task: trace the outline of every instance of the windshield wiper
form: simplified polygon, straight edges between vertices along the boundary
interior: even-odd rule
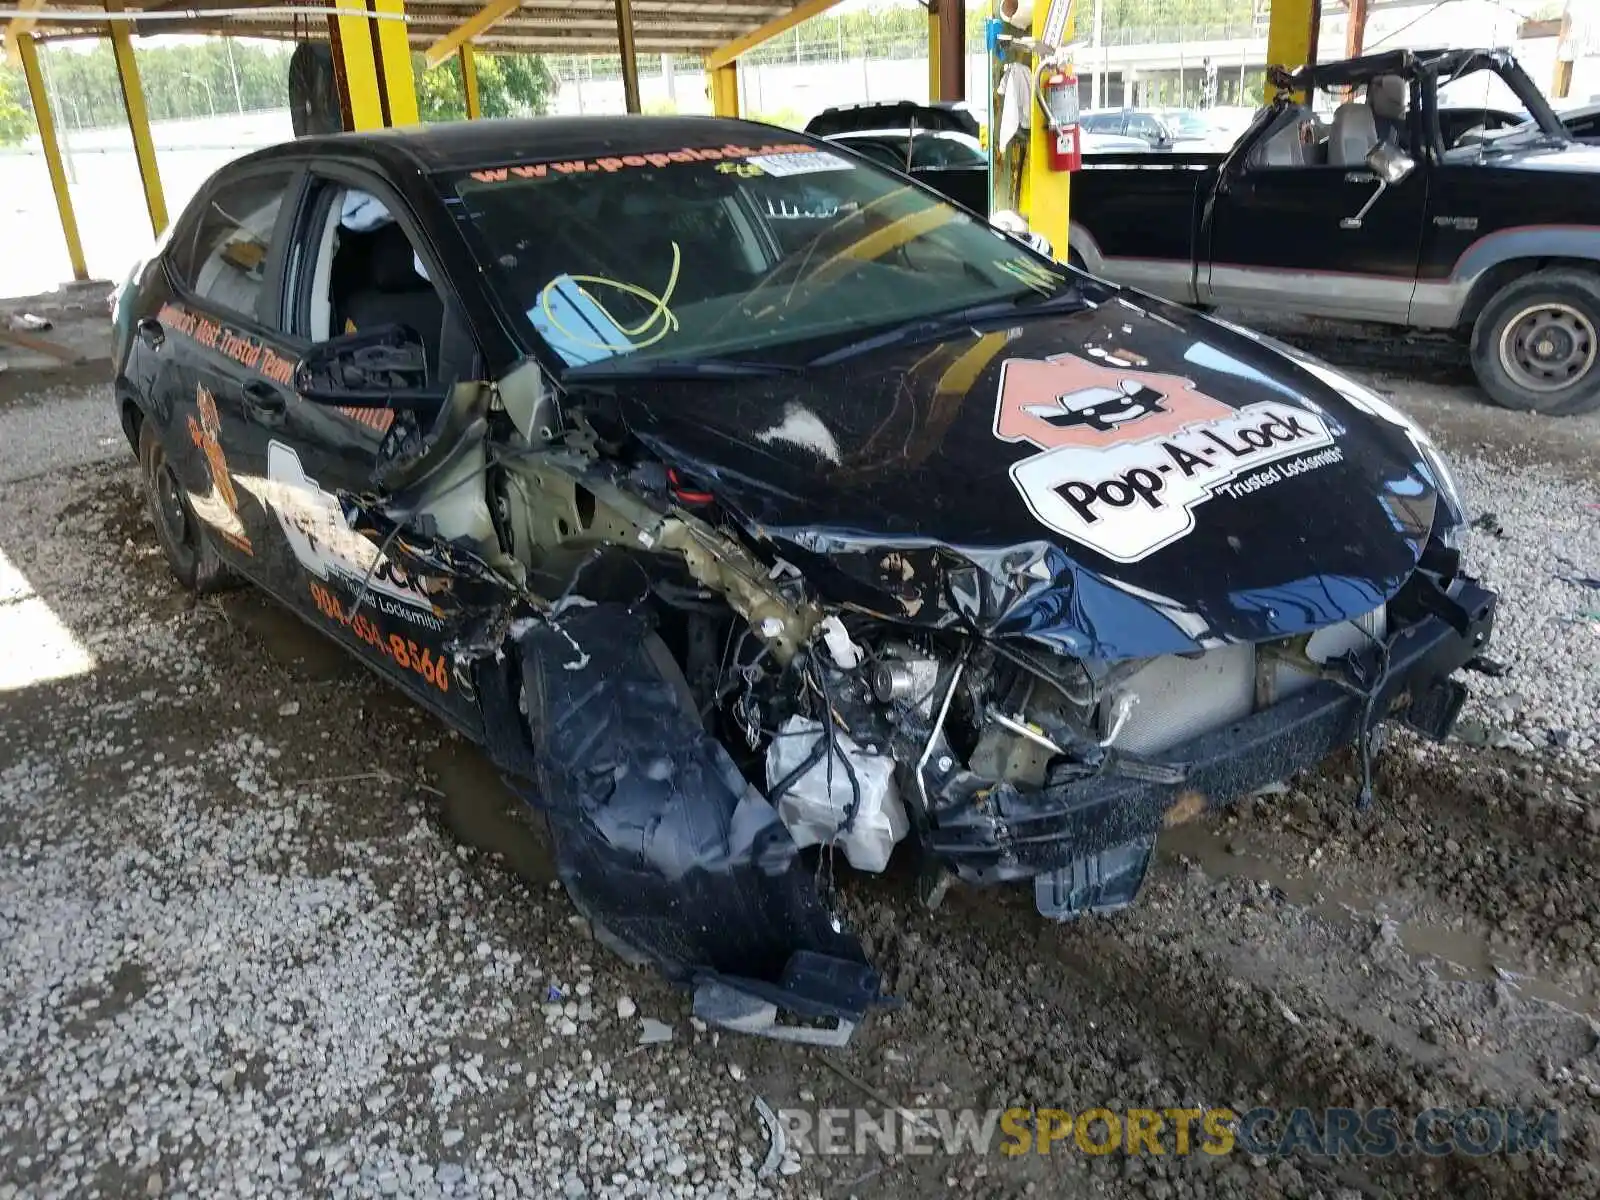
[[[1048,296],[1033,291],[1004,301],[988,302],[934,315],[909,319],[822,355],[807,364],[812,367],[825,367],[874,350],[897,344],[907,344],[997,319],[1006,319],[1037,311],[1054,311],[1069,299],[1075,306],[1081,299],[1081,294],[1075,286]]]
[[[605,360],[569,369],[563,378],[576,382],[592,379],[629,378],[685,379],[755,377],[799,373],[803,369],[794,365],[770,361],[711,358],[702,359],[684,358],[635,360],[625,357],[617,360]]]

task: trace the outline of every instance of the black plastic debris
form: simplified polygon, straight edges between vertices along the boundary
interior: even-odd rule
[[[1496,538],[1501,539],[1505,537],[1504,528],[1497,515],[1491,512],[1484,512],[1470,522],[1470,528],[1485,532]]]
[[[706,732],[682,679],[645,617],[619,604],[572,609],[554,622],[530,621],[514,637],[520,663],[521,702],[513,696],[517,676],[506,668],[490,668],[481,686],[490,750],[516,790],[549,817],[560,877],[598,939],[629,959],[653,961],[671,980],[695,990],[695,1012],[704,1019],[748,1033],[819,1044],[843,1044],[880,996],[880,981],[858,940],[823,907],[811,871],[771,803],[743,777],[720,743]]]

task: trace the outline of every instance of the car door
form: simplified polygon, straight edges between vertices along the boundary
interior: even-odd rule
[[[261,316],[274,304],[283,233],[298,182],[298,170],[282,164],[258,164],[225,170],[209,183],[186,214],[167,257],[171,295],[155,315],[140,322],[135,332],[157,357],[156,372],[171,460],[176,464],[196,518],[205,524],[219,553],[235,570],[276,591],[275,574],[256,554],[268,519],[259,494],[260,455],[252,453],[252,407],[272,394],[266,380],[274,375],[288,379],[292,366]]]
[[[298,394],[292,372],[269,380],[274,398],[253,407],[247,460],[261,475],[274,529],[261,542],[289,602],[419,700],[460,727],[475,730],[479,717],[467,677],[454,669],[448,645],[459,631],[460,610],[450,576],[410,569],[354,500],[381,491],[374,478],[384,440],[398,422],[410,430],[410,420],[391,408],[341,406],[310,401]],[[407,212],[396,195],[375,179],[360,177],[360,187],[312,166],[288,228],[281,297],[274,320],[277,343],[290,363],[331,338],[397,324],[415,328],[428,349],[431,373],[466,371],[439,342],[446,306],[420,254],[425,245],[397,219]],[[438,413],[422,415],[415,428],[425,433]],[[382,264],[371,259],[372,250],[389,252]]]
[[[1243,153],[1231,160],[1218,182],[1206,227],[1201,230],[1203,301],[1345,318],[1405,323],[1415,286],[1427,201],[1427,175],[1422,159],[1407,178],[1387,188],[1360,218],[1359,226],[1351,224],[1377,190],[1378,181],[1366,165],[1324,162],[1327,151],[1307,110],[1290,109]]]

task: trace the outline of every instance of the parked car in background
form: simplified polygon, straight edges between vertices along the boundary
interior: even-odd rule
[[[1225,150],[1231,147],[1249,126],[1258,109],[1231,106],[1200,109],[1160,109],[1160,115],[1186,150],[1203,145],[1206,149]]]
[[[1068,255],[1092,273],[1192,304],[1233,306],[1452,331],[1469,345],[1473,367],[1488,397],[1506,407],[1563,415],[1600,409],[1600,148],[1577,143],[1514,57],[1502,50],[1390,51],[1275,77],[1294,94],[1312,93],[1333,107],[1331,123],[1285,94],[1259,116],[1232,152],[1178,154],[1188,170],[1172,170],[1169,155],[1156,167],[1136,159],[1109,165],[1088,162],[1073,182]],[[1477,144],[1447,142],[1436,101],[1441,87],[1482,73],[1496,75],[1533,117],[1528,124]]]
[[[910,175],[975,213],[987,216],[989,209],[988,155],[977,134],[964,128],[970,122],[976,128],[970,112],[950,106],[897,102],[884,104],[866,104],[826,110],[807,125],[807,132],[848,148],[882,166]],[[1138,138],[1084,134],[1082,140],[1083,154],[1146,152],[1149,146]],[[884,118],[888,123],[875,127],[869,122]]]
[[[1122,136],[1140,139],[1148,149],[1167,150],[1178,148],[1202,148],[1203,137],[1183,134],[1158,110],[1125,108],[1092,110],[1081,115],[1080,125],[1085,133],[1098,136]]]

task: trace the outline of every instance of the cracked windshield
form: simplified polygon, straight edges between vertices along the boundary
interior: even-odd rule
[[[850,157],[801,142],[771,146],[684,148],[617,157],[479,169],[455,180],[470,232],[502,304],[531,325],[569,367],[627,358],[630,365],[724,355],[847,331],[851,333],[1052,294],[1066,282],[1066,274],[955,206]]]

